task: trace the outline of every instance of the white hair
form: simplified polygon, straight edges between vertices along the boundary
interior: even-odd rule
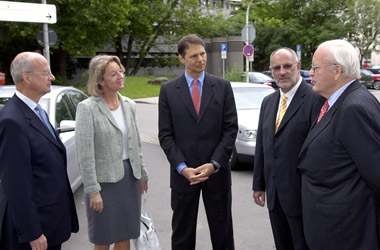
[[[343,71],[343,76],[350,78],[356,78],[356,79],[360,78],[360,65],[359,56],[356,49],[347,41],[338,39],[336,40],[332,40],[326,41],[320,44],[318,48],[322,47],[326,47],[329,52],[328,60],[341,66]]]

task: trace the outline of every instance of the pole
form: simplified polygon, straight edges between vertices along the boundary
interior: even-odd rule
[[[44,46],[43,53],[48,63],[48,64],[50,68],[50,60],[49,43],[48,29],[48,25],[49,24],[45,23],[43,25],[43,32]],[[46,0],[41,0],[42,5],[43,4],[47,4]]]
[[[247,45],[249,44],[249,40],[248,35],[249,35],[248,28],[249,14],[249,10],[251,5],[253,1],[254,0],[251,0],[249,4],[248,5],[246,13],[246,39],[245,44]],[[247,56],[246,58],[246,81],[248,84],[249,80],[249,60]]]

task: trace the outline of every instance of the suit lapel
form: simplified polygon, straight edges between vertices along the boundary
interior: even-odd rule
[[[351,92],[361,87],[361,84],[356,80],[349,86],[347,88],[333,105],[323,117],[323,119],[321,119],[319,123],[316,123],[316,122],[318,118],[317,117],[302,147],[300,154],[302,153],[315,138],[329,125],[336,111],[340,108],[341,104],[350,92]]]
[[[210,78],[207,73],[205,73],[204,84],[203,82],[202,93],[201,104],[200,108],[199,117],[198,121],[200,121],[202,118],[207,108],[207,107],[211,100],[214,94],[214,92],[213,88],[215,84]]]
[[[269,112],[268,111],[269,119],[269,123],[271,127],[271,135],[273,136],[274,134],[276,121],[278,109],[280,98],[280,91],[278,90],[274,93],[277,93],[270,99],[274,99],[272,100],[268,100]]]
[[[178,80],[176,83],[176,87],[178,91],[178,94],[180,98],[195,120],[197,120],[198,119],[190,93],[185,76],[183,74],[182,77],[178,79]],[[200,113],[202,109],[202,104],[203,98],[202,96],[201,102]]]
[[[40,119],[37,114],[33,111],[20,99],[15,95],[12,99],[13,99],[15,103],[20,109],[23,113],[25,117],[29,122],[30,126],[37,130],[52,143],[61,148],[65,148],[62,142],[60,141],[59,137],[55,131],[56,138],[53,137],[50,131],[46,126]]]
[[[306,93],[305,91],[307,86],[303,85],[307,83],[302,82],[301,83],[292,100],[288,108],[287,109],[282,121],[279,127],[277,132],[281,130],[287,123],[296,112],[301,106],[304,102],[304,98]]]
[[[103,97],[99,96],[93,98],[95,99],[99,109],[101,113],[103,113],[111,123],[112,124],[118,129],[120,129],[119,128],[107,105]],[[119,100],[121,100],[120,98]]]

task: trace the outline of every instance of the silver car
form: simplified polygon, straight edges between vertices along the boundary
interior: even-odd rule
[[[257,84],[237,82],[233,82],[231,83],[234,94],[238,117],[238,132],[230,162],[231,169],[235,169],[239,168],[240,164],[243,163],[253,164],[256,144],[256,137],[261,104],[265,96],[269,95],[275,91],[273,88],[262,84]]]
[[[73,192],[75,192],[82,183],[81,176],[76,162],[75,145],[75,120],[77,104],[88,97],[86,94],[76,88],[70,87],[51,85],[51,92],[44,95],[39,102],[46,112],[48,113],[50,122],[56,130],[65,146],[67,153],[67,167],[69,179]],[[0,87],[0,108],[1,110],[6,103],[14,94],[16,90],[15,85],[5,85]]]

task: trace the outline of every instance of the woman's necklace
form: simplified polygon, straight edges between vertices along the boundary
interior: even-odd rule
[[[111,107],[108,105],[109,109],[112,111],[116,110],[118,108],[119,104],[119,99],[117,94],[116,96],[116,102],[115,106]]]

